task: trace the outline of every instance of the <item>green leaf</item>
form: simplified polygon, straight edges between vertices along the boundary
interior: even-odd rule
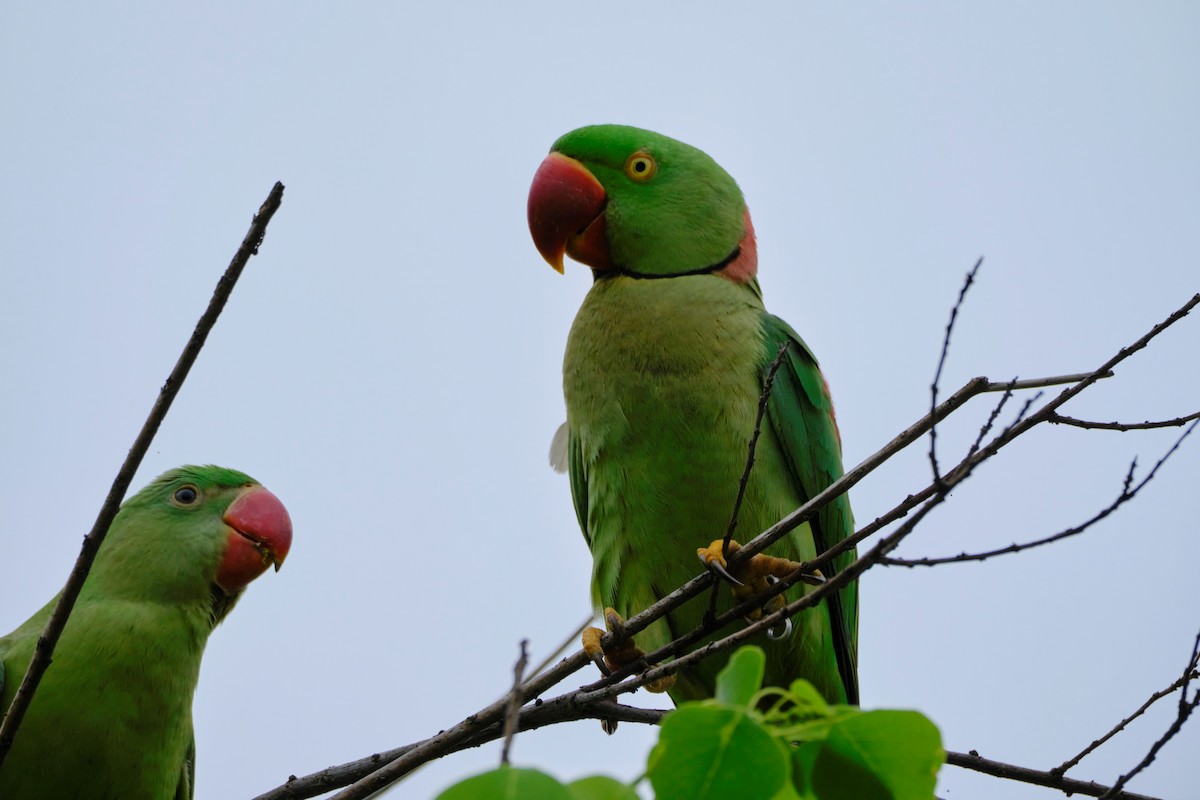
[[[914,711],[878,710],[841,718],[832,726],[812,769],[812,785],[821,800],[927,800],[932,799],[938,769],[945,759],[938,729],[926,717]]]
[[[801,707],[807,712],[811,711],[812,714],[828,715],[831,709],[818,690],[808,680],[798,679],[792,682],[789,688],[789,692],[795,704]]]
[[[822,744],[819,750],[812,773],[812,788],[820,800],[897,800],[876,774],[858,760],[848,757],[837,748]]]
[[[771,800],[789,780],[790,762],[786,747],[744,709],[707,703],[685,704],[663,719],[659,742],[650,754],[648,774],[658,800],[725,800]]]
[[[812,783],[812,776],[816,760],[823,747],[823,742],[815,741],[811,742],[805,742],[791,748],[792,768],[792,776],[791,783],[798,795],[805,800],[816,800]]]
[[[566,786],[573,800],[641,800],[633,788],[615,779],[605,776],[591,776],[574,781]]]
[[[438,795],[437,800],[573,800],[573,796],[568,789],[551,776],[537,770],[502,766],[496,769],[466,779],[448,788]]]
[[[758,646],[744,646],[735,651],[724,668],[718,673],[715,697],[719,702],[740,706],[748,706],[761,685],[765,666],[765,652]]]

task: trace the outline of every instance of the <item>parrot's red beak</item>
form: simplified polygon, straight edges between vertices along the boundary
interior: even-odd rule
[[[562,274],[564,254],[595,269],[607,269],[612,267],[605,227],[605,211],[607,196],[603,187],[593,174],[577,160],[553,151],[546,157],[535,174],[528,200],[528,221],[534,243],[540,254],[553,268]]]
[[[256,485],[248,488],[231,503],[222,518],[231,529],[216,579],[217,583],[230,596],[239,591],[264,572],[273,563],[277,571],[289,552],[292,539],[292,526],[288,512],[279,499],[265,488]]]

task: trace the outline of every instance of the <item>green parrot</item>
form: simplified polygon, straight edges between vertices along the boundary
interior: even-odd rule
[[[0,771],[0,796],[6,800],[181,800],[193,798],[195,751],[191,708],[205,642],[248,584],[273,564],[277,570],[290,550],[293,529],[285,506],[271,493],[245,474],[216,466],[187,466],[166,472],[122,505],[97,555],[44,676]],[[7,711],[57,597],[0,641],[0,707]]]
[[[572,325],[564,357],[565,436],[560,432],[577,517],[593,556],[593,603],[623,616],[636,614],[695,576],[697,546],[723,536],[732,512],[767,371],[783,345],[789,345],[771,393],[737,531],[746,539],[758,534],[843,475],[840,440],[829,391],[813,353],[787,323],[765,311],[758,282],[755,235],[742,193],[732,177],[703,151],[657,133],[626,126],[596,124],[561,136],[537,171],[528,200],[529,226],[538,252],[561,273],[564,253],[593,269],[594,282]],[[756,638],[767,654],[765,685],[786,686],[797,677],[811,681],[829,702],[857,704],[857,583],[797,616],[791,635]],[[844,494],[769,550],[791,561],[809,560],[854,532],[850,504]],[[697,597],[637,635],[645,650],[655,650],[701,623],[708,602]],[[681,672],[670,693],[675,702],[712,696],[723,658],[711,658]],[[822,570],[830,578],[855,558],[850,551]],[[719,540],[701,559],[721,561]],[[786,594],[793,601],[806,589],[800,584]],[[734,601],[723,591],[721,611]]]

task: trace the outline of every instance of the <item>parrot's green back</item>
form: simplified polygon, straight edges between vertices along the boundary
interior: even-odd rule
[[[582,163],[604,186],[612,268],[600,269],[569,334],[564,366],[569,471],[576,511],[594,557],[593,601],[632,617],[697,574],[696,548],[724,535],[733,507],[767,370],[785,341],[790,347],[774,384],[736,534],[744,542],[785,516],[842,475],[840,443],[827,388],[811,352],[789,326],[764,311],[757,282],[754,237],[740,192],[725,172],[700,151],[657,134],[619,126],[593,126],[563,136],[553,149]],[[784,686],[799,677],[813,682],[829,701],[857,703],[857,585],[795,618],[795,633],[780,641],[754,640],[767,651],[766,684]],[[849,503],[843,496],[766,552],[795,560],[807,560],[853,533]],[[639,646],[650,652],[699,624],[708,602],[695,599],[639,635]],[[714,657],[682,673],[672,695],[676,701],[710,696],[724,659]],[[656,156],[658,175],[643,183],[623,179],[618,166],[637,152]],[[849,552],[824,572],[828,577],[854,559]],[[733,604],[724,589],[722,609]]]
[[[0,774],[0,795],[4,800],[115,799],[126,800],[191,798],[194,763],[191,706],[206,639],[236,600],[213,585],[228,533],[221,516],[239,491],[255,482],[241,473],[216,467],[192,467],[168,472],[123,504],[97,557]],[[10,634],[0,638],[0,707],[7,710],[30,659],[57,597]],[[182,510],[171,502],[180,485],[194,487],[202,494],[203,507]]]

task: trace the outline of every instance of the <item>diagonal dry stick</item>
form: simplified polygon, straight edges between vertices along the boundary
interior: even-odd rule
[[[931,387],[930,413],[933,414],[937,406],[937,400],[942,372],[946,362],[951,338],[959,312],[982,264],[983,260],[982,255],[965,277],[957,299],[952,308],[945,332],[940,355]],[[936,453],[937,434],[936,421],[929,428],[930,447],[928,455],[935,483],[941,490],[941,475]]]
[[[1195,639],[1188,663],[1183,673],[1176,719],[1172,723],[1167,730],[1151,747],[1144,758],[1130,771],[1121,775],[1109,790],[1101,796],[1101,800],[1114,800],[1129,781],[1152,763],[1163,746],[1173,738],[1180,731],[1190,715],[1200,704],[1200,690],[1196,691],[1189,701],[1188,696],[1188,687],[1196,672],[1196,666],[1200,659],[1200,632]]]
[[[1103,736],[1095,740],[1076,755],[1049,771],[1052,774],[1061,775],[1078,764],[1081,760],[1124,729],[1129,724],[1143,714],[1152,705],[1160,699],[1172,693],[1181,687],[1187,681],[1200,677],[1196,671],[1196,664],[1194,660],[1191,665],[1191,670],[1178,678],[1169,686],[1153,694],[1133,713],[1121,721]]]
[[[255,216],[247,233],[225,272],[218,282],[208,306],[200,318],[115,478],[91,530],[83,540],[81,552],[38,642],[26,673],[0,725],[0,766],[4,762],[39,683],[51,661],[52,654],[94,560],[134,476],[158,429],[224,307],[249,258],[257,253],[265,235],[267,225],[281,204],[284,186],[277,182]]]
[[[918,513],[896,531],[883,539],[869,552],[828,581],[775,614],[768,615],[736,632],[663,664],[659,664],[629,680],[621,680],[630,670],[620,670],[596,685],[582,688],[542,703],[540,707],[547,710],[590,706],[608,700],[719,652],[733,648],[759,631],[820,602],[828,594],[840,589],[884,556],[912,531],[928,512],[945,500],[949,490],[969,476],[973,468],[1000,449],[990,447],[964,460],[943,478],[943,491],[930,486],[927,493],[933,496]],[[362,776],[330,800],[362,800],[403,777],[418,766],[462,747],[483,728],[494,724],[503,710],[497,703],[438,735],[417,744],[385,765]],[[703,637],[704,631],[693,631],[647,657],[652,662],[673,653]],[[717,628],[747,611],[739,606],[717,618]],[[703,574],[684,586],[697,586],[690,597],[704,590]],[[986,379],[977,379],[982,391],[992,386]],[[308,797],[312,794],[271,794],[280,797]],[[1020,419],[998,437],[1003,438],[1024,420]],[[743,605],[756,605],[762,602],[761,597],[746,601]],[[1094,380],[1101,377],[1099,370],[1084,377]],[[776,585],[781,592],[787,580]],[[856,535],[845,542],[862,538]],[[795,574],[804,572],[803,565]]]
[[[411,760],[374,777],[381,779],[376,786],[381,789],[388,781],[385,776],[467,746],[479,732],[502,719],[507,699],[501,699],[429,739],[378,753],[347,763],[326,768],[302,777],[295,777],[275,788],[256,796],[253,800],[300,800],[313,797],[360,780],[410,754]],[[940,421],[980,394],[1069,384],[1094,376],[1090,372],[1018,381],[992,382],[985,377],[974,378],[937,407],[934,415],[924,416],[789,517],[794,527],[799,525],[831,498],[850,488],[883,463],[924,435],[933,418]],[[714,579],[706,570],[655,604],[626,621],[626,630],[632,634],[643,629],[655,620],[704,591]],[[528,698],[536,697],[590,663],[581,649],[576,651],[544,672],[539,671],[524,684],[523,693]],[[899,518],[935,493],[932,486],[903,501],[894,512],[887,513],[865,527],[844,543],[850,547]],[[826,555],[809,562],[814,567],[825,561]],[[791,584],[785,579],[776,587],[781,591]],[[1112,377],[1110,372],[1097,377]]]
[[[927,432],[930,425],[940,421],[979,394],[1070,384],[1069,388],[1031,416],[1019,420],[944,476],[947,482],[957,482],[969,471],[1035,425],[1045,422],[1063,404],[1095,382],[1113,375],[1112,368],[1145,346],[1160,333],[1184,317],[1200,303],[1199,293],[1134,343],[1122,349],[1095,371],[1070,375],[996,383],[981,377],[970,380],[957,392],[842,477],[739,550],[730,561],[751,557],[814,515],[825,504],[848,489]],[[429,739],[292,780],[255,798],[259,800],[304,799],[356,781],[354,785],[335,796],[334,800],[359,799],[383,788],[421,764],[467,745],[483,730],[501,721],[506,705],[503,698]],[[635,634],[655,620],[704,591],[714,578],[706,571],[625,622],[626,634]],[[863,538],[938,493],[929,486],[886,515],[802,567],[815,567],[851,548]],[[589,663],[583,652],[579,650],[524,685],[525,697],[534,698]],[[589,697],[577,692],[570,702],[606,699],[608,691],[600,690]],[[832,581],[811,594],[841,588]],[[646,673],[647,680],[659,675]],[[789,606],[787,612],[799,610]]]

